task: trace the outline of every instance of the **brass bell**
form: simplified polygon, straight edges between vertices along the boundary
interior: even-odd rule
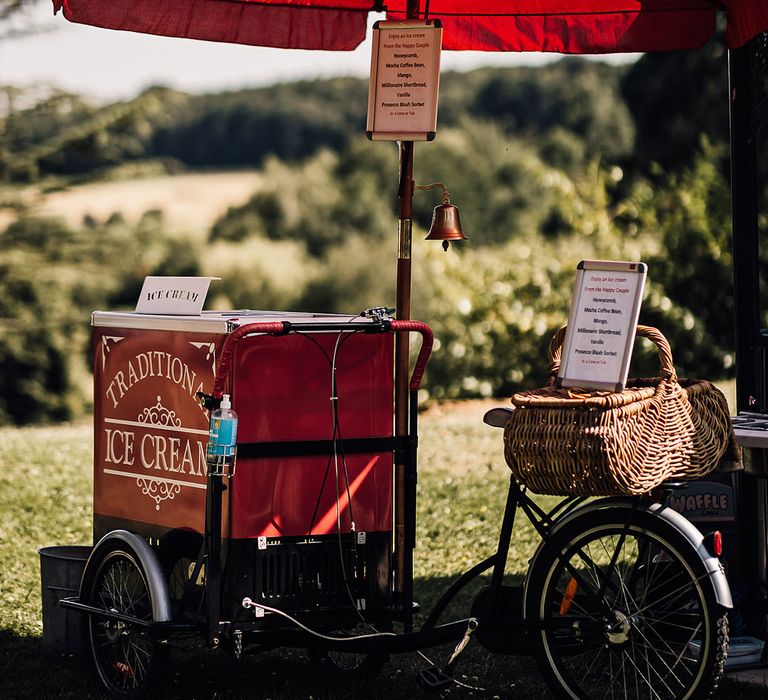
[[[432,220],[428,233],[425,240],[433,240],[442,241],[443,249],[447,251],[450,241],[466,240],[467,236],[462,231],[458,208],[450,203],[450,196],[443,183],[435,183],[434,185],[424,186],[416,186],[416,189],[429,189],[435,187],[443,188],[442,203],[434,208]]]

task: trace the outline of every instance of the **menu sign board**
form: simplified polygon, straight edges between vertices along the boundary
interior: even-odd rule
[[[647,265],[638,262],[600,261],[587,260],[579,262],[558,375],[558,386],[579,387],[622,391],[626,383],[647,270]]]
[[[442,29],[438,20],[414,21],[405,22],[379,21],[374,24],[367,124],[366,131],[369,138],[375,140],[433,140],[436,132]]]

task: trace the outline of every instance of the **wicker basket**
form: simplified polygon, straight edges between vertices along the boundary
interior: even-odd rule
[[[630,379],[622,393],[555,387],[565,327],[556,333],[549,347],[549,387],[515,394],[511,399],[515,407],[507,423],[504,436],[506,460],[517,480],[537,493],[560,495],[596,495],[643,494],[670,478],[698,478],[713,470],[721,460],[740,461],[739,451],[733,438],[729,409],[722,393],[707,381],[687,379],[678,381],[673,364],[670,346],[665,337],[655,328],[638,326],[637,335],[648,338],[658,346],[661,368],[660,377],[648,379]]]

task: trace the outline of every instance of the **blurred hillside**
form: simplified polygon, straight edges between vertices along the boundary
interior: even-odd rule
[[[224,278],[212,288],[211,306],[356,312],[372,305],[394,306],[397,154],[394,144],[369,142],[363,137],[367,96],[366,80],[336,79],[201,96],[155,87],[129,101],[98,107],[78,95],[0,88],[0,377],[6,389],[0,397],[0,424],[71,419],[87,409],[89,312],[95,308],[131,307],[146,274],[211,274]],[[582,258],[643,259],[651,270],[641,321],[661,327],[671,341],[680,373],[719,378],[730,375],[733,363],[726,63],[723,47],[715,41],[700,52],[645,56],[630,67],[569,58],[538,68],[484,69],[441,77],[438,139],[415,147],[416,182],[444,181],[471,240],[447,253],[421,240],[438,196],[417,192],[414,203],[414,316],[431,323],[439,342],[430,367],[427,391],[432,398],[507,395],[516,387],[542,384],[548,338],[566,319],[575,265]],[[657,374],[652,350],[642,348],[633,374]]]

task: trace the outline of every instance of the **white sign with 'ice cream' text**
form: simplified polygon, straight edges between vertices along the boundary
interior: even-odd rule
[[[135,312],[145,314],[180,315],[199,315],[203,308],[211,280],[221,279],[217,277],[183,277],[161,276],[146,276],[136,305]]]

